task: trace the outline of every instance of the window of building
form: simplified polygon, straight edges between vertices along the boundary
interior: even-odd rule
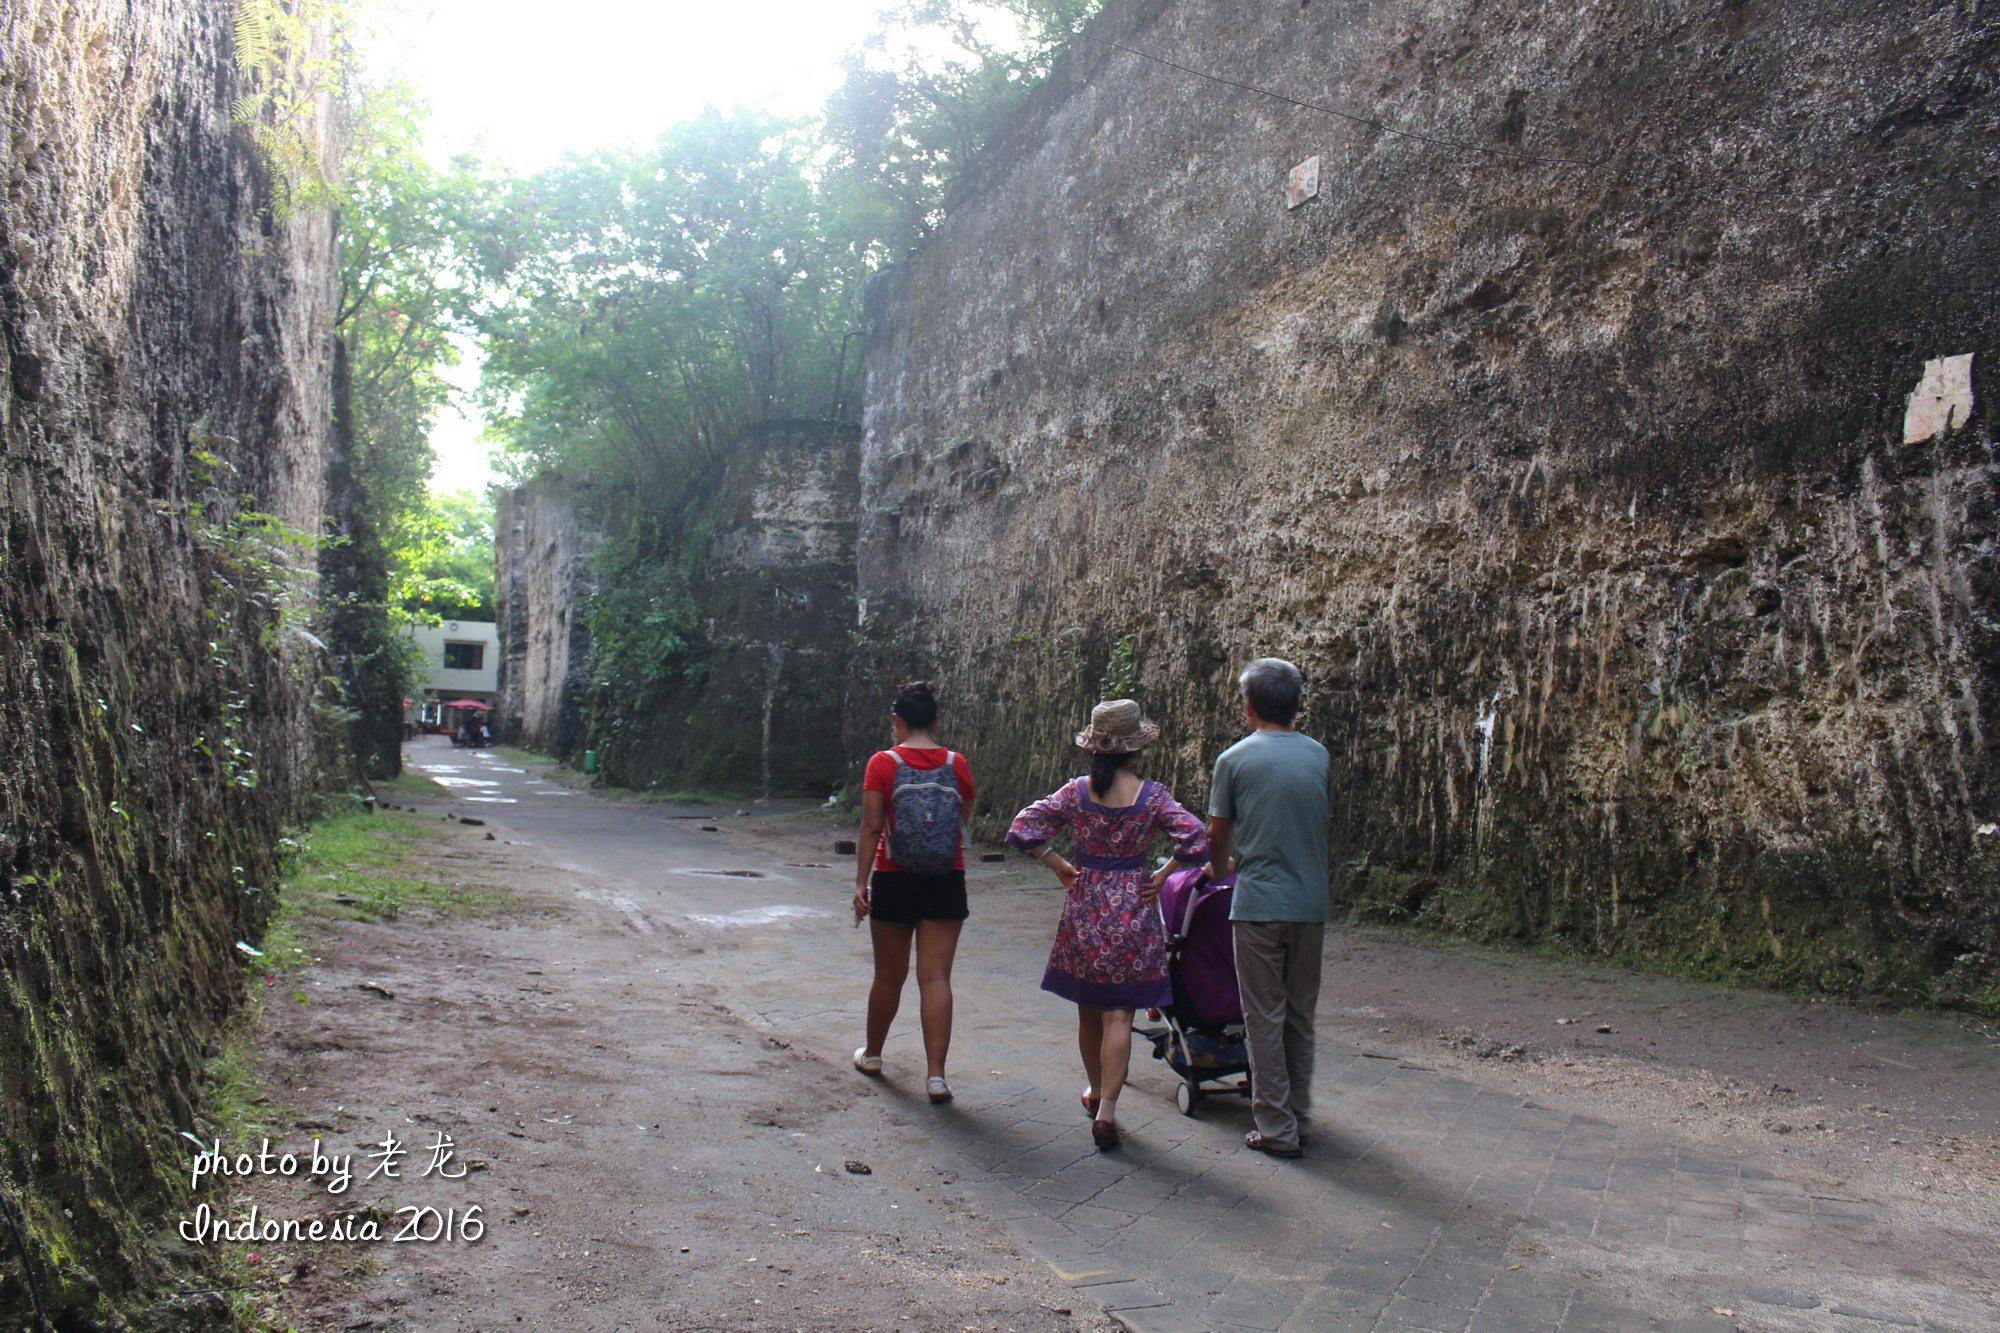
[[[479,670],[483,668],[483,655],[484,645],[479,643],[446,642],[443,649],[443,668],[450,670]]]

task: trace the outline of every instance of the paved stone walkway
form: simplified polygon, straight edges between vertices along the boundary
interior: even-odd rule
[[[973,910],[956,973],[955,1103],[934,1108],[923,1097],[913,984],[887,1052],[886,1102],[911,1144],[954,1183],[961,1206],[1011,1233],[1083,1299],[1101,1304],[1136,1333],[1262,1330],[1578,1333],[1924,1329],[1971,1333],[2000,1328],[2000,1301],[1956,1287],[1928,1257],[1945,1246],[1937,1217],[1692,1149],[1648,1130],[1551,1110],[1519,1095],[1334,1041],[1323,1042],[1306,1158],[1284,1163],[1242,1149],[1249,1112],[1239,1098],[1211,1098],[1186,1117],[1172,1103],[1173,1076],[1139,1044],[1121,1114],[1128,1144],[1114,1153],[1096,1153],[1080,1106],[1073,1008],[1035,989],[1059,895],[1029,870],[979,865],[970,874]],[[610,904],[632,890],[696,943],[684,965],[749,1020],[844,1071],[860,1031],[868,942],[842,911],[852,874],[832,856],[756,835],[757,820],[723,821],[708,867],[660,868],[642,844],[649,812],[633,812],[633,848],[619,852],[620,822],[588,797],[588,839],[564,843],[563,826],[497,807],[482,812],[570,859]],[[757,870],[760,878],[716,876],[722,867]]]

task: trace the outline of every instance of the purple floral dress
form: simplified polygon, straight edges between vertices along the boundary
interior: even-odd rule
[[[1144,780],[1136,802],[1120,809],[1103,806],[1091,798],[1087,778],[1078,778],[1019,812],[1005,841],[1022,849],[1039,847],[1067,827],[1075,845],[1070,858],[1079,873],[1065,901],[1041,988],[1077,1003],[1100,1009],[1134,1009],[1171,1004],[1162,927],[1155,906],[1140,896],[1148,872],[1147,855],[1155,831],[1165,832],[1173,842],[1176,861],[1193,865],[1206,859],[1205,827],[1158,782]]]

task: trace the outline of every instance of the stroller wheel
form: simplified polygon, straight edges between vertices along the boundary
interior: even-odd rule
[[[1192,1116],[1203,1098],[1203,1093],[1194,1082],[1185,1080],[1177,1086],[1175,1095],[1177,1108],[1183,1115]]]

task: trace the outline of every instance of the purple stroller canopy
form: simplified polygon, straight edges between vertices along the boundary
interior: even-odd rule
[[[1185,991],[1195,1013],[1182,1016],[1184,1022],[1205,1027],[1219,1027],[1243,1022],[1233,957],[1233,933],[1229,919],[1234,877],[1219,882],[1208,880],[1205,866],[1193,866],[1170,873],[1163,885],[1157,902],[1169,936],[1184,936],[1185,943],[1176,965]]]

